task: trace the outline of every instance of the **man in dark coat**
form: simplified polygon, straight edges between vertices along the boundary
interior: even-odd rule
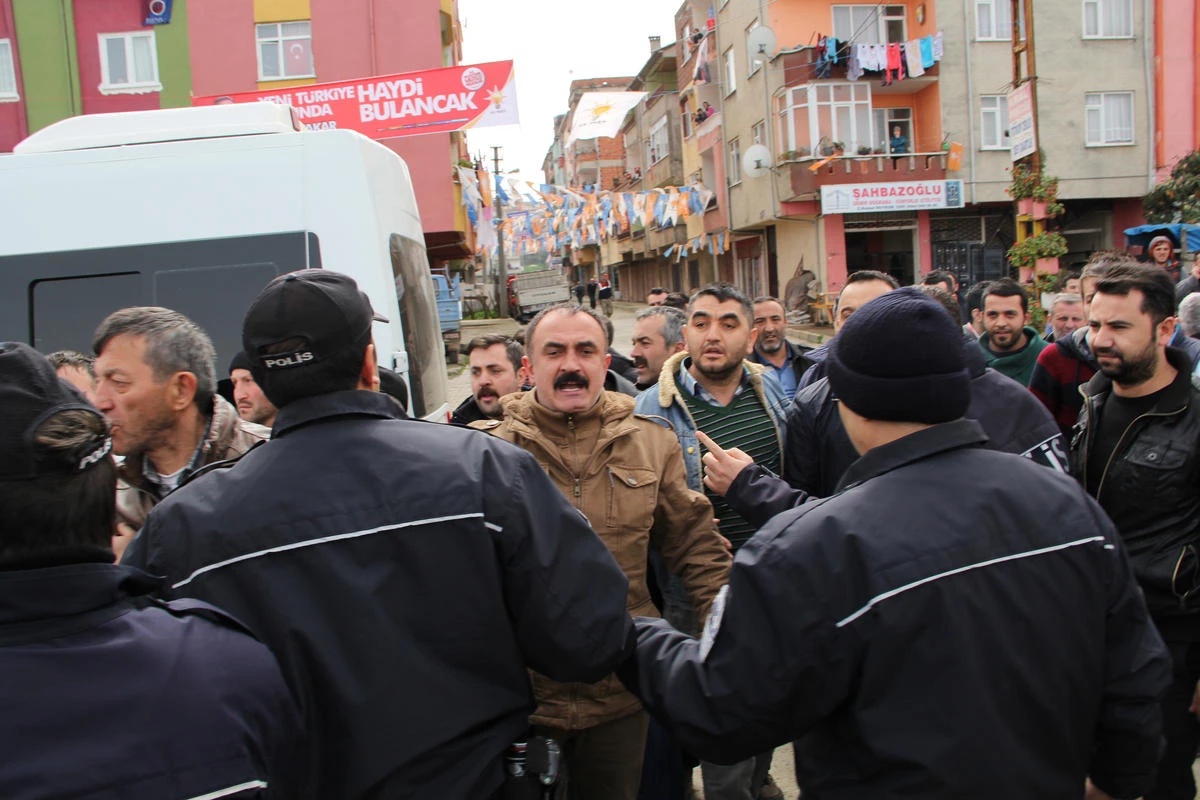
[[[829,800],[871,797],[1079,797],[1090,777],[1089,797],[1136,797],[1151,786],[1162,727],[1157,699],[1171,677],[1165,649],[1151,623],[1114,525],[1072,479],[1013,455],[985,450],[979,424],[963,419],[970,397],[961,330],[935,302],[910,287],[886,294],[860,308],[833,342],[826,363],[848,435],[862,457],[844,477],[837,495],[778,516],[743,546],[700,640],[683,635],[661,620],[637,618],[637,653],[619,673],[652,713],[670,725],[690,752],[735,760],[791,740],[800,740],[799,782],[807,794]],[[878,341],[912,340],[908,348],[879,348]]]
[[[56,797],[155,800],[171,797],[304,798],[300,717],[272,655],[235,620],[203,603],[158,603],[150,598],[160,582],[140,570],[116,565],[110,544],[115,521],[116,476],[109,426],[97,410],[56,374],[49,361],[24,344],[0,343],[0,703],[5,721],[0,727],[0,798]]]

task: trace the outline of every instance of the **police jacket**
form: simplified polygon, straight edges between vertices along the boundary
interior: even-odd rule
[[[668,720],[686,750],[701,758],[734,761],[798,739],[799,782],[808,797],[830,800],[895,797],[1038,799],[1079,797],[1085,774],[1112,797],[1136,797],[1149,788],[1159,752],[1161,723],[1158,699],[1170,679],[1170,661],[1146,610],[1116,531],[1101,509],[1068,477],[1016,456],[985,450],[978,423],[962,420],[925,429],[866,453],[847,473],[838,494],[777,516],[736,555],[728,589],[717,600],[702,640],[689,639],[658,620],[637,619],[637,661],[621,671],[653,713]]]
[[[1200,379],[1191,374],[1190,361],[1185,353],[1169,346],[1165,353],[1178,375],[1153,409],[1132,422],[1109,459],[1098,485],[1087,487],[1114,522],[1123,539],[1149,607],[1166,640],[1200,641],[1200,557],[1197,552],[1200,547]],[[1111,390],[1111,380],[1098,372],[1082,389],[1085,399],[1071,445],[1071,472],[1082,482],[1086,481],[1089,451],[1094,435],[1094,420],[1102,414]]]
[[[52,566],[18,569],[7,563],[0,573],[0,702],[4,720],[0,727],[0,796],[10,800],[67,797],[86,800],[179,800],[199,797],[292,799],[301,795],[301,721],[273,656],[235,621],[215,609],[191,602],[160,604],[148,599],[158,581],[137,570],[111,564],[112,552],[98,549]]]
[[[788,414],[787,442],[784,458],[785,483],[756,465],[743,470],[730,486],[725,499],[747,519],[763,525],[771,516],[801,503],[809,496],[829,497],[858,456],[842,424],[828,379],[822,378],[799,393]],[[1067,445],[1052,416],[1027,388],[987,366],[973,337],[964,338],[964,355],[970,379],[970,403],[965,417],[978,421],[987,437],[987,448],[1020,455],[1061,472],[1067,471]]]
[[[166,576],[175,594],[209,600],[240,616],[274,651],[310,725],[315,792],[321,798],[492,797],[502,783],[502,752],[525,733],[533,701],[525,666],[562,680],[594,681],[611,672],[625,652],[630,620],[625,610],[627,579],[578,511],[565,501],[532,457],[518,448],[471,430],[404,418],[388,396],[366,391],[344,391],[292,401],[279,411],[270,442],[252,451],[230,468],[202,476],[171,495],[154,510],[124,559]]]

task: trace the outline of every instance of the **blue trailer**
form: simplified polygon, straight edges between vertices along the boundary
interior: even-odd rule
[[[461,300],[460,275],[450,275],[449,268],[431,269],[440,325],[445,348],[446,363],[458,363],[461,335],[462,305]]]

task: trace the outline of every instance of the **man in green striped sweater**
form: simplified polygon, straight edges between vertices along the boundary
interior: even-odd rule
[[[778,475],[780,470],[787,398],[777,379],[761,365],[747,360],[755,344],[754,308],[748,297],[730,284],[709,285],[694,294],[688,307],[684,336],[688,349],[666,360],[657,386],[639,395],[636,411],[672,428],[681,441],[690,489],[704,492],[713,503],[721,534],[730,542],[734,553],[754,534],[756,528],[734,511],[722,496],[708,491],[702,484],[701,460],[705,451],[696,434],[700,431],[724,450],[739,450]],[[702,762],[705,800],[754,800],[769,770],[771,752],[728,766]],[[672,585],[665,588],[667,606],[671,605]],[[663,615],[673,622],[670,612]]]

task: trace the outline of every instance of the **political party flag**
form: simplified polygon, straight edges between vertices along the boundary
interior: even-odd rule
[[[647,94],[643,92],[586,92],[581,95],[574,111],[568,141],[581,139],[612,138],[616,136],[626,115]]]

